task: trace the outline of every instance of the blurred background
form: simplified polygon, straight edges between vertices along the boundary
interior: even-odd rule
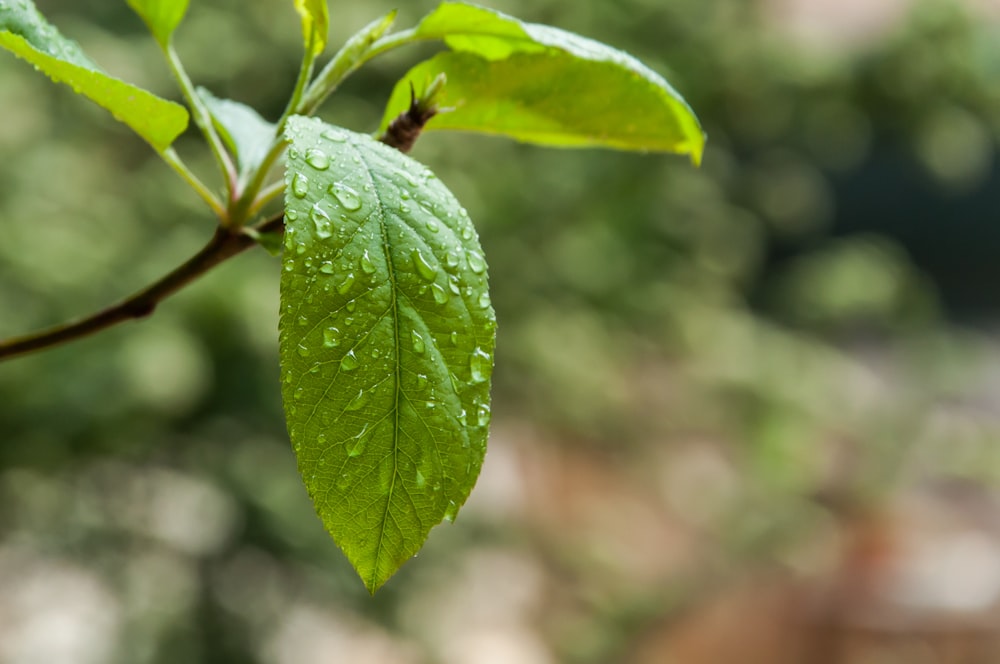
[[[986,664],[1000,662],[1000,176],[1000,2],[981,0],[621,0],[616,3],[518,0],[491,5],[525,19],[557,25],[626,49],[668,77],[697,111],[711,139],[700,171],[679,157],[544,149],[478,136],[425,134],[414,151],[451,187],[481,229],[500,323],[490,448],[479,484],[455,524],[435,528],[426,547],[372,600],[321,526],[300,483],[284,428],[277,378],[278,261],[260,249],[228,262],[162,306],[151,319],[0,366],[0,663],[123,663],[672,664]],[[143,286],[193,253],[211,235],[212,221],[198,200],[142,142],[96,107],[6,54],[0,65],[0,337],[18,334],[90,312]],[[194,81],[276,118],[291,87],[300,54],[299,29],[290,1],[197,0],[176,36]],[[176,99],[160,53],[125,3],[38,0],[41,10],[109,72]],[[321,115],[360,131],[375,130],[394,80],[433,48],[412,48],[383,57],[351,79]],[[393,5],[379,1],[331,3],[332,46]],[[208,179],[213,166],[190,131],[178,149]],[[404,5],[397,25],[410,26],[435,3],[423,0]]]

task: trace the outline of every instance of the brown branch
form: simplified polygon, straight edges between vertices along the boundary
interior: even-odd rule
[[[152,314],[160,302],[180,290],[217,265],[255,245],[254,235],[284,231],[284,214],[278,214],[249,229],[252,233],[219,227],[206,245],[188,260],[149,286],[121,301],[83,318],[22,336],[0,340],[0,361],[35,352],[90,335],[123,322],[143,318]],[[386,135],[379,137],[381,141],[404,152],[411,148],[424,124],[438,111],[425,100],[417,100],[414,95],[411,101],[411,107],[392,123]]]
[[[29,334],[0,341],[0,360],[8,359],[52,347],[66,342],[84,337],[126,321],[143,318],[151,314],[160,302],[181,289],[215,266],[255,245],[256,241],[250,235],[240,231],[219,227],[206,245],[188,260],[146,288],[117,303],[81,319]],[[252,227],[257,233],[278,232],[283,229],[283,215],[279,214]]]

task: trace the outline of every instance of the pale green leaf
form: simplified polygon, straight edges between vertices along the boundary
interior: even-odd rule
[[[294,0],[295,7],[301,18],[304,47],[314,56],[318,56],[325,49],[329,28],[329,18],[327,0]]]
[[[127,125],[159,151],[164,151],[187,126],[188,114],[183,106],[163,99],[102,72],[82,51],[76,43],[64,37],[38,13],[33,4],[27,0],[0,0],[0,45],[30,63],[56,81],[68,84],[78,93],[85,96],[111,112],[115,118]]]
[[[283,396],[290,434],[305,484],[323,522],[372,593],[421,547],[431,528],[443,519],[452,519],[471,490],[483,462],[490,411],[489,390],[496,322],[489,298],[485,263],[474,229],[464,209],[433,174],[414,160],[364,135],[325,125],[317,119],[292,117],[288,124],[285,250],[281,283],[280,346]]]
[[[169,43],[173,33],[183,18],[188,8],[189,0],[127,0],[128,4],[143,20],[154,37],[161,46],[166,47]]]
[[[506,135],[519,140],[556,146],[602,146],[631,150],[675,152],[689,155],[698,164],[706,140],[694,113],[680,95],[662,77],[630,55],[606,45],[553,27],[523,22],[489,9],[463,3],[443,3],[416,27],[418,37],[443,39],[453,52],[441,54],[413,68],[395,87],[381,125],[383,131],[396,116],[407,109],[411,82],[418,91],[437,75],[445,72],[448,82],[440,99],[441,105],[454,109],[431,120],[426,129],[455,129]]]
[[[251,107],[235,100],[217,98],[207,89],[199,87],[197,91],[199,96],[204,102],[220,135],[227,146],[236,156],[240,173],[248,173],[261,164],[275,138],[275,125],[265,120]]]

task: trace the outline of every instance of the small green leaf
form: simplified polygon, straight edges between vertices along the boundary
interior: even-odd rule
[[[305,48],[314,57],[319,55],[325,48],[329,27],[329,14],[326,0],[294,0],[295,7],[301,18],[303,34],[303,40]]]
[[[248,173],[255,169],[262,162],[275,138],[275,125],[265,120],[251,107],[233,100],[217,98],[207,89],[200,87],[197,90],[199,96],[204,102],[220,135],[227,146],[236,156],[240,173]]]
[[[630,55],[590,39],[547,26],[522,22],[493,10],[462,3],[443,3],[417,25],[416,34],[422,38],[442,38],[453,52],[440,54],[414,67],[395,87],[382,121],[381,130],[408,106],[411,83],[419,90],[440,73],[446,74],[448,82],[440,99],[441,105],[453,107],[453,111],[440,114],[428,123],[426,130],[463,130],[506,135],[519,140],[555,146],[601,146],[632,150],[651,150],[689,154],[696,164],[700,161],[705,139],[697,119],[685,101],[663,78]]]
[[[316,119],[292,117],[288,124],[285,250],[281,283],[280,347],[283,397],[290,434],[305,484],[324,523],[372,593],[421,548],[431,528],[443,519],[452,519],[469,494],[482,465],[490,416],[489,390],[495,334],[495,318],[488,294],[486,267],[473,225],[455,198],[426,167],[365,135],[326,125]]]
[[[189,0],[127,0],[128,4],[143,20],[154,37],[161,46],[166,47],[169,43],[173,33],[183,18],[188,8]]]
[[[159,151],[164,151],[187,126],[188,114],[183,106],[160,98],[148,92],[105,74],[83,53],[78,44],[64,37],[41,16],[29,0],[0,0],[0,45],[32,64],[56,82],[63,82],[109,111]]]

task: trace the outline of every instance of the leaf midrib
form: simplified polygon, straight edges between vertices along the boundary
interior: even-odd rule
[[[352,148],[357,152],[364,167],[365,174],[374,191],[375,198],[378,202],[378,217],[377,222],[382,239],[382,246],[387,268],[390,289],[392,320],[395,352],[395,362],[393,398],[394,419],[392,433],[392,452],[393,460],[392,477],[387,495],[384,513],[380,525],[378,542],[375,552],[373,569],[369,585],[371,591],[377,587],[381,558],[386,530],[391,511],[392,500],[398,475],[398,462],[400,423],[399,423],[401,388],[402,350],[399,332],[400,327],[397,297],[398,286],[386,226],[386,206],[372,174],[372,168],[365,155],[352,144]]]

